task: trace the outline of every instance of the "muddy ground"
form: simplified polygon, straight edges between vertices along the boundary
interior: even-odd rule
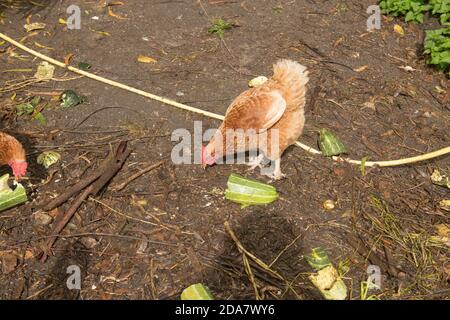
[[[227,220],[245,248],[279,273],[284,280],[278,279],[251,262],[259,294],[266,299],[321,299],[306,277],[312,271],[302,257],[314,247],[323,247],[342,274],[352,300],[369,297],[361,293],[361,283],[367,280],[369,264],[381,267],[382,289],[368,292],[378,299],[449,299],[450,264],[448,247],[439,232],[448,222],[448,214],[437,205],[450,194],[446,189],[433,185],[429,178],[434,169],[449,172],[449,156],[395,168],[368,168],[363,176],[359,166],[338,163],[291,146],[283,156],[282,169],[288,178],[273,183],[282,197],[268,206],[243,208],[224,199],[227,178],[232,171],[267,183],[269,179],[240,165],[220,165],[203,170],[199,165],[174,165],[170,160],[172,131],[178,128],[193,130],[193,121],[202,121],[204,129],[218,127],[218,121],[190,113],[56,68],[56,80],[9,87],[32,77],[40,60],[4,42],[0,47],[2,129],[21,138],[27,149],[31,169],[25,184],[32,200],[23,206],[0,213],[1,299],[177,299],[186,286],[199,282],[208,286],[217,299],[255,299],[255,292],[243,265],[242,255],[223,226]],[[278,58],[292,58],[310,69],[306,109],[306,127],[300,142],[317,147],[317,129],[326,127],[340,137],[348,149],[348,156],[353,159],[390,160],[421,154],[449,145],[449,81],[443,74],[427,66],[421,52],[424,30],[436,24],[430,19],[423,25],[406,24],[399,19],[383,17],[381,30],[366,32],[367,7],[376,1],[303,0],[251,1],[202,1],[203,9],[198,1],[127,1],[111,7],[112,15],[103,1],[75,1],[82,9],[81,30],[68,30],[58,19],[67,19],[66,9],[74,0],[16,9],[2,8],[1,31],[22,43],[60,61],[73,53],[72,66],[84,61],[92,65],[90,72],[197,107],[222,114],[234,97],[247,88],[248,81],[257,75],[271,75],[271,66]],[[122,169],[102,194],[84,203],[54,245],[50,258],[43,264],[36,258],[51,231],[51,225],[38,225],[31,213],[81,179],[95,171],[100,161],[123,139],[134,150]],[[44,97],[46,126],[26,116],[16,117],[14,106],[37,95]],[[61,109],[56,95],[69,88],[86,97],[85,102],[73,108]],[[82,290],[66,289],[67,266],[76,264],[82,271]],[[37,154],[51,150],[61,153],[62,161],[46,170],[36,163]],[[235,27],[225,31],[224,41],[207,31],[214,17],[233,22]],[[112,188],[145,167],[165,159],[164,164],[132,182],[120,192]],[[27,22],[43,22],[47,26],[33,34],[23,28]],[[149,65],[136,61],[140,54],[157,60]],[[324,200],[333,200],[337,207],[328,211],[323,208]],[[404,37],[393,31],[395,23],[404,27]],[[416,71],[408,72],[399,67],[412,66]],[[10,169],[1,167],[0,175]]]

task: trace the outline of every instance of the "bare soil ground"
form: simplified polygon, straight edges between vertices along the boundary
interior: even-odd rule
[[[251,263],[258,289],[265,299],[320,299],[306,276],[312,271],[301,257],[315,247],[323,247],[344,276],[351,299],[362,299],[361,282],[368,280],[367,266],[379,265],[383,279],[382,288],[369,293],[380,299],[449,299],[450,267],[448,245],[439,236],[437,226],[448,224],[448,214],[437,206],[440,200],[450,197],[448,190],[431,184],[430,175],[434,169],[449,172],[449,156],[402,167],[367,169],[364,176],[358,166],[338,163],[291,146],[283,156],[282,169],[288,178],[274,183],[282,198],[267,206],[242,209],[222,196],[230,172],[267,182],[258,172],[247,172],[245,166],[215,166],[203,171],[199,165],[174,165],[170,160],[172,131],[178,128],[193,130],[193,121],[203,121],[204,129],[217,127],[220,123],[69,73],[57,67],[55,78],[65,81],[51,81],[8,89],[8,85],[31,79],[40,60],[4,42],[0,47],[0,110],[3,116],[1,129],[16,135],[25,142],[31,167],[25,184],[33,201],[0,214],[0,299],[177,299],[186,286],[199,282],[208,286],[217,299],[255,299],[255,292],[243,265],[242,256],[223,227],[228,220],[243,246],[283,276],[289,286]],[[59,61],[73,53],[72,66],[85,61],[92,65],[90,72],[197,107],[222,114],[234,97],[247,88],[248,81],[256,75],[271,75],[271,66],[278,58],[292,58],[310,69],[306,110],[307,123],[301,142],[316,147],[318,128],[326,127],[342,139],[353,159],[385,160],[406,157],[442,148],[449,144],[449,79],[427,65],[421,52],[424,30],[433,23],[431,18],[422,26],[383,17],[381,30],[366,32],[367,7],[376,1],[305,0],[203,1],[204,11],[198,1],[125,1],[110,8],[115,15],[110,15],[103,1],[76,1],[82,10],[82,30],[69,30],[57,20],[67,17],[66,8],[75,2],[62,0],[20,9],[2,8],[0,31]],[[134,153],[101,196],[85,202],[58,239],[46,264],[35,259],[52,227],[35,224],[32,212],[94,170],[112,147],[127,139]],[[28,117],[15,117],[14,106],[39,94],[48,104],[42,112],[48,123],[44,126]],[[63,110],[54,97],[65,89],[73,89],[87,98],[84,104]],[[130,183],[124,190],[115,192],[111,188],[146,166],[167,158],[164,165]],[[66,289],[66,267],[75,264],[82,269],[82,291]],[[52,149],[63,155],[60,163],[46,170],[36,163],[36,155]],[[211,18],[222,18],[236,25],[225,32],[224,42],[208,31]],[[23,26],[27,20],[46,23],[44,30],[27,33]],[[138,63],[138,55],[150,56],[158,62],[151,64]],[[336,208],[328,212],[322,205],[325,200],[335,200]],[[405,29],[404,37],[392,31],[395,23]],[[399,67],[408,65],[417,70],[410,73]],[[3,166],[0,175],[10,170]]]

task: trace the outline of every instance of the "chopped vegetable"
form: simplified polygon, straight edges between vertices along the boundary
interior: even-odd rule
[[[83,98],[78,95],[75,91],[71,90],[65,90],[61,95],[60,100],[61,98],[61,106],[65,108],[72,107],[77,105],[83,102]]]
[[[17,183],[15,185],[15,189],[13,190],[8,186],[9,173],[0,177],[0,211],[2,211],[13,207],[26,202],[28,200],[25,188],[21,184]]]
[[[319,143],[320,151],[321,149],[323,155],[328,156],[334,156],[346,153],[346,149],[342,142],[336,137],[326,129],[321,129],[320,132]]]
[[[46,24],[44,23],[34,22],[36,23],[25,24],[24,27],[28,33],[29,32],[36,30],[40,30],[45,28]]]
[[[35,96],[31,101],[26,103],[22,103],[16,106],[16,112],[18,116],[26,115],[30,115],[34,112],[36,107],[37,107],[41,100],[41,97],[37,96]]]
[[[202,284],[198,283],[200,284],[195,284],[190,286],[183,291],[181,295],[181,300],[214,300],[214,299],[211,293],[207,287]]]
[[[310,253],[304,256],[308,263],[314,270],[318,271],[324,268],[329,265],[331,265],[331,261],[329,260],[328,256],[324,250],[323,248],[319,247],[313,249]]]
[[[448,199],[444,199],[439,202],[439,207],[443,210],[450,212],[450,200]]]
[[[30,115],[32,115],[31,119],[37,120],[41,125],[45,125],[46,124],[46,120],[42,113],[38,110],[42,110],[44,108],[38,108],[38,106],[41,101],[41,97],[37,96],[35,96],[31,101],[26,103],[22,103],[16,106],[16,110],[17,116]]]
[[[322,294],[327,300],[344,300],[347,296],[347,287],[339,275],[339,273],[331,263],[326,252],[321,248],[319,247],[312,250],[310,254],[304,256],[307,261],[313,269],[318,272],[309,276],[309,278],[313,284]]]
[[[52,151],[47,151],[40,154],[37,159],[38,164],[40,164],[44,166],[47,169],[52,165],[56,163],[60,160],[61,156],[59,153]]]
[[[450,189],[450,181],[448,176],[441,174],[438,170],[434,170],[431,176],[431,180],[433,184],[445,187]]]
[[[228,187],[225,191],[225,199],[241,204],[243,208],[253,205],[261,205],[270,203],[274,201],[278,198],[278,194],[276,190],[273,186],[253,180],[245,178],[236,174],[230,174],[227,184]]]
[[[319,271],[315,274],[308,276],[311,281],[327,300],[345,300],[347,296],[347,288],[345,284],[338,274],[337,270],[331,265]]]
[[[40,63],[37,68],[37,72],[35,73],[34,77],[39,80],[51,80],[53,77],[55,69],[55,67],[47,62],[48,61],[44,61]]]

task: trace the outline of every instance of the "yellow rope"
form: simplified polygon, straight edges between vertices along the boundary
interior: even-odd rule
[[[223,120],[224,116],[183,104],[167,98],[158,96],[109,79],[104,78],[86,71],[70,66],[27,47],[2,33],[0,33],[0,38],[25,51],[43,60],[65,69],[103,83],[155,100],[187,111],[196,113],[219,120]],[[429,153],[408,158],[388,161],[369,161],[365,162],[365,166],[369,167],[376,166],[385,167],[402,165],[432,159],[450,153],[450,146]],[[312,154],[321,154],[321,152],[298,141],[294,144]],[[347,162],[352,164],[361,165],[362,161],[338,157],[332,157],[334,161],[343,162]]]

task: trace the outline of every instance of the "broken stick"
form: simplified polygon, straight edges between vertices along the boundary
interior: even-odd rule
[[[104,161],[100,167],[103,170],[99,170],[91,176],[81,181],[60,196],[55,199],[45,206],[43,208],[51,208],[50,210],[60,205],[70,199],[73,195],[77,194],[87,187],[72,203],[68,210],[65,212],[60,212],[56,218],[52,229],[51,236],[48,240],[39,260],[44,263],[48,257],[49,252],[56,241],[59,234],[64,228],[85,200],[91,195],[96,195],[103,189],[122,167],[132,150],[127,150],[127,141],[122,141],[111,155]],[[90,180],[90,184],[86,182]]]

